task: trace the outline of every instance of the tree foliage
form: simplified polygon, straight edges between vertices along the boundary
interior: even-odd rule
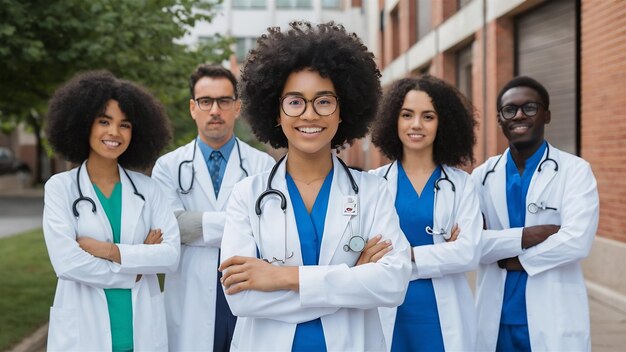
[[[209,43],[190,48],[180,41],[198,21],[211,21],[215,1],[166,0],[0,0],[0,105],[0,118],[5,121],[25,121],[36,136],[40,137],[47,101],[58,86],[78,72],[96,69],[105,69],[122,78],[139,82],[148,88],[165,104],[178,136],[195,128],[189,123],[187,79],[194,67],[203,62],[220,62],[230,56],[229,41],[218,36]]]

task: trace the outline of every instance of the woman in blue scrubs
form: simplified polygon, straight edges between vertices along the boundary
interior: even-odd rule
[[[232,350],[322,351],[383,350],[385,346],[377,306],[393,307],[401,303],[410,273],[410,253],[384,180],[346,167],[332,151],[367,133],[369,123],[374,119],[380,95],[379,74],[372,55],[355,35],[332,23],[317,25],[295,22],[286,33],[274,28],[259,39],[243,69],[241,78],[243,114],[259,139],[277,148],[287,147],[287,156],[279,161],[271,172],[247,178],[235,186],[230,199],[222,244],[222,281],[230,307],[238,318],[231,346]]]
[[[384,97],[381,110],[372,132],[372,140],[392,162],[372,172],[387,179],[389,189],[395,198],[395,208],[399,216],[401,227],[412,248],[413,272],[404,303],[396,309],[380,309],[386,332],[387,343],[392,351],[445,351],[473,350],[475,342],[475,314],[472,296],[464,273],[475,269],[478,264],[478,247],[482,225],[477,199],[469,175],[455,166],[468,166],[473,162],[474,130],[475,122],[471,106],[457,90],[441,80],[428,75],[418,78],[407,78],[395,82]]]

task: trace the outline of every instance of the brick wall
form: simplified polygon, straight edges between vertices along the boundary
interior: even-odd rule
[[[581,0],[581,156],[590,162],[597,180],[600,194],[600,222],[597,235],[626,242],[626,178],[626,103],[626,2],[619,0]]]

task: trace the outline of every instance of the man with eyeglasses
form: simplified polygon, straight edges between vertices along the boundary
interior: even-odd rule
[[[175,212],[181,232],[181,246],[180,263],[176,273],[166,275],[164,294],[166,309],[169,351],[229,351],[236,320],[228,306],[219,280],[221,276],[217,271],[225,217],[225,208],[233,186],[243,178],[268,170],[274,165],[274,158],[253,148],[234,136],[234,128],[241,106],[237,92],[237,81],[232,73],[221,66],[204,64],[197,67],[190,77],[189,85],[191,96],[189,103],[190,114],[196,125],[198,136],[187,144],[159,158],[153,170],[152,177],[158,182]]]
[[[544,140],[544,129],[551,119],[548,92],[540,83],[529,77],[516,77],[501,89],[497,99],[498,123],[509,143],[509,148],[501,155],[493,157],[474,170],[472,177],[478,192],[485,225],[482,240],[482,253],[477,279],[477,300],[478,326],[477,351],[586,351],[591,349],[587,295],[580,263],[589,253],[598,224],[599,203],[596,182],[589,164],[581,158],[557,149]]]

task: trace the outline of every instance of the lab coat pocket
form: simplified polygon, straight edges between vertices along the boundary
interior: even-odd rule
[[[152,310],[153,314],[152,316],[153,318],[151,322],[152,328],[153,342],[153,346],[152,350],[156,351],[158,350],[163,351],[167,350],[167,331],[165,315],[164,301],[163,294],[159,292],[159,293],[151,297]]]
[[[581,284],[561,283],[559,284],[561,293],[558,298],[558,302],[556,310],[557,318],[557,323],[555,327],[559,330],[559,336],[562,336],[564,340],[583,338],[588,334],[589,328],[588,306],[587,299],[587,293],[585,287]]]
[[[77,309],[72,308],[65,308],[51,307],[50,314],[48,337],[48,349],[51,351],[67,351],[76,350],[80,347],[78,345],[79,329]]]

